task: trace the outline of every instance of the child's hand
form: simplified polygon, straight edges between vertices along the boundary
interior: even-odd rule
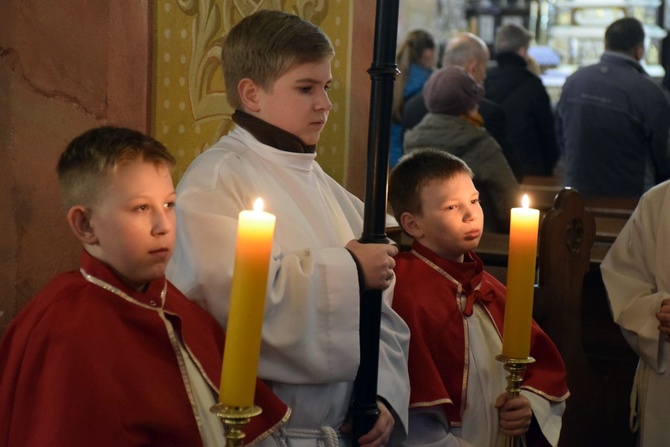
[[[504,435],[511,436],[519,436],[523,435],[527,432],[531,422],[532,415],[532,411],[529,400],[525,397],[521,395],[513,397],[509,397],[507,393],[503,393],[496,399],[495,406],[499,411],[499,426],[500,430]]]
[[[347,243],[346,247],[357,259],[363,271],[366,289],[372,289],[383,290],[389,287],[394,276],[393,271],[395,264],[393,257],[398,253],[398,249],[395,245],[389,244],[360,243],[356,240],[352,240]]]
[[[656,315],[656,316],[660,323],[658,327],[659,330],[665,337],[666,342],[670,342],[670,298],[662,300],[662,305],[660,311]]]
[[[384,404],[378,401],[377,403],[380,411],[379,416],[370,432],[360,437],[358,441],[360,447],[381,447],[386,445],[390,438],[395,422],[393,416]],[[349,421],[341,427],[341,432],[350,434],[352,430],[351,421]]]

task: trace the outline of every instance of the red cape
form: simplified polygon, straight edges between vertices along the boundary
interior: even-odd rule
[[[175,352],[159,310],[165,278],[152,281],[145,292],[135,291],[119,281],[105,265],[84,252],[81,259],[82,269],[92,276],[116,287],[132,299],[126,299],[86,280],[80,272],[64,273],[54,278],[19,314],[10,325],[0,343],[0,446],[89,446],[106,447],[151,445],[170,446],[200,446],[202,442]],[[209,314],[168,283],[163,311],[195,360],[209,385],[216,391],[219,385],[224,337],[221,328]],[[256,402],[264,411],[246,427],[246,442],[265,437],[288,418],[289,410],[262,382],[257,381]]]
[[[395,272],[397,279],[394,295],[393,307],[407,323],[411,332],[409,358],[409,370],[411,390],[410,407],[442,406],[451,426],[461,426],[467,382],[467,370],[466,363],[468,344],[464,322],[465,317],[460,311],[456,298],[459,292],[467,293],[479,289],[478,295],[487,300],[485,308],[501,337],[504,325],[504,309],[506,289],[499,281],[483,270],[483,262],[473,253],[466,254],[466,262],[459,263],[446,260],[415,241],[412,252],[400,253],[396,258]],[[568,397],[564,365],[556,346],[534,321],[531,330],[531,355],[536,361],[528,367],[523,380],[522,387],[550,400],[560,402]]]

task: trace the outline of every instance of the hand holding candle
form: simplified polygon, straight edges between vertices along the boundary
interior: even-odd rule
[[[239,217],[234,268],[226,335],[219,400],[223,405],[233,407],[249,407],[253,405],[260,349],[268,273],[276,216],[262,211],[263,203],[260,198],[255,201],[253,211],[247,210],[240,212]]]
[[[512,208],[511,213],[511,221],[507,277],[507,296],[505,309],[503,339],[503,357],[517,359],[523,359],[528,357],[530,353],[530,339],[536,263],[539,217],[539,210],[529,208],[528,198],[525,194],[522,201],[523,208]]]

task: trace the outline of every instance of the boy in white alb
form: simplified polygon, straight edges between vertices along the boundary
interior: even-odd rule
[[[178,230],[176,252],[167,274],[186,295],[202,304],[225,327],[227,321],[238,215],[260,197],[265,201],[265,210],[277,216],[264,319],[259,375],[292,410],[291,417],[276,437],[266,442],[289,446],[350,445],[348,414],[351,403],[353,384],[359,365],[359,303],[361,289],[385,290],[382,316],[378,390],[381,415],[372,430],[357,441],[363,446],[397,445],[405,437],[409,386],[405,360],[409,334],[407,326],[390,307],[395,247],[387,244],[361,244],[355,240],[362,234],[363,203],[327,175],[315,161],[315,147],[332,106],[327,93],[332,80],[330,64],[334,48],[319,28],[293,15],[279,11],[263,10],[241,20],[225,38],[222,57],[228,100],[236,110],[232,119],[238,126],[195,160],[178,185]]]

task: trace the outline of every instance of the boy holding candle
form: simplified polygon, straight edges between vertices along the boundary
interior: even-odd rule
[[[525,435],[529,446],[557,445],[566,398],[569,394],[566,387],[564,365],[556,348],[546,334],[533,322],[531,334],[531,355],[536,361],[527,367],[520,396],[510,398],[505,391],[506,381],[502,363],[495,359],[502,351],[502,333],[506,287],[484,270],[482,262],[474,252],[481,238],[484,218],[470,168],[459,158],[439,150],[421,149],[406,155],[390,175],[389,199],[395,215],[403,230],[413,238],[412,250],[397,255],[395,271],[397,280],[392,307],[407,321],[411,331],[409,366],[411,388],[409,434],[406,445],[497,447],[500,435],[515,436]]]
[[[0,445],[5,447],[42,446],[221,446],[224,442],[222,422],[208,410],[215,403],[220,374],[224,333],[210,315],[179,292],[163,275],[175,242],[174,188],[170,174],[175,160],[161,143],[139,132],[125,128],[103,127],[88,131],[73,140],[61,156],[57,168],[68,224],[83,246],[80,270],[58,275],[15,317],[0,342]],[[259,380],[256,395],[265,412],[247,428],[248,441],[269,436],[290,412]]]
[[[379,408],[381,413],[372,430],[357,440],[361,446],[397,445],[405,437],[409,387],[406,360],[409,333],[406,325],[390,306],[395,246],[387,244],[361,244],[355,239],[363,233],[363,203],[328,176],[315,161],[317,143],[332,106],[327,94],[332,81],[331,60],[335,52],[327,36],[317,27],[296,16],[280,11],[262,10],[247,17],[231,29],[223,44],[222,59],[228,101],[236,109],[232,117],[237,127],[194,161],[178,185],[180,227],[175,255],[168,269],[168,276],[190,298],[202,304],[225,327],[228,321],[239,212],[250,209],[255,198],[262,197],[266,211],[277,216],[264,313],[258,374],[293,411],[275,441],[287,446],[350,445],[348,417],[354,381],[359,365],[359,301],[362,288],[384,290],[379,361]]]

